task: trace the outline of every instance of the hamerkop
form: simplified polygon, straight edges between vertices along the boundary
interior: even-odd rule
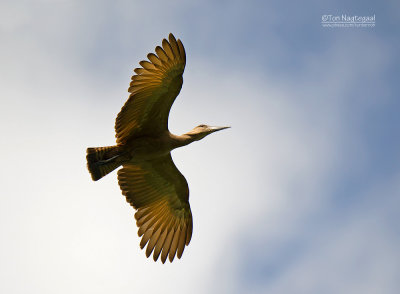
[[[185,50],[181,41],[170,34],[169,41],[163,38],[162,45],[155,48],[156,54],[151,53],[147,55],[149,61],[140,61],[141,68],[136,68],[128,91],[131,95],[117,116],[115,125],[116,135],[116,146],[87,148],[87,165],[93,180],[96,181],[122,165],[118,173],[118,181],[123,194],[127,200],[137,211],[135,215],[138,231],[138,235],[142,237],[140,246],[143,250],[147,243],[146,254],[148,258],[152,253],[155,262],[161,254],[161,262],[165,262],[168,256],[171,263],[175,256],[181,257],[185,247],[190,243],[192,232],[192,217],[189,201],[189,191],[187,182],[185,178],[176,167],[171,157],[171,150],[184,146],[199,140],[212,133],[229,127],[214,127],[203,124],[180,136],[170,133],[168,129],[168,118],[171,106],[179,93],[183,82],[183,74],[186,62]]]

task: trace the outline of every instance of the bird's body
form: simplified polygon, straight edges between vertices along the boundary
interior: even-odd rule
[[[168,121],[169,111],[181,88],[183,80],[182,76],[186,61],[186,55],[181,41],[170,34],[169,41],[163,39],[162,47],[156,46],[157,55],[150,53],[148,57],[150,61],[141,61],[142,68],[135,69],[136,75],[132,76],[132,81],[128,90],[131,94],[128,100],[122,108],[116,119],[116,128],[117,145],[113,146],[92,148],[87,149],[87,164],[93,180],[98,180],[117,168],[123,166],[118,172],[118,181],[122,191],[128,201],[137,211],[135,215],[139,229],[138,235],[143,237],[140,244],[142,249],[147,244],[146,255],[150,256],[152,252],[155,262],[161,254],[163,264],[168,256],[171,263],[175,255],[180,258],[186,245],[190,242],[192,231],[192,217],[189,202],[189,190],[186,180],[173,163],[170,152],[174,149],[201,139],[209,134],[227,128],[200,125],[185,134],[179,136],[168,132]]]
[[[144,161],[152,160],[161,156],[165,156],[172,150],[178,146],[178,141],[174,140],[174,136],[169,132],[165,132],[156,137],[143,137],[135,138],[122,147],[123,151],[125,149],[128,154],[129,160],[132,163],[138,163]]]

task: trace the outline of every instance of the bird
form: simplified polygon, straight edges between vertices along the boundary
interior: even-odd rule
[[[146,256],[150,257],[152,253],[155,262],[160,256],[163,264],[168,258],[171,263],[176,255],[180,260],[186,245],[188,246],[192,236],[193,225],[192,216],[189,200],[189,187],[185,178],[175,165],[171,156],[172,150],[202,139],[212,133],[229,128],[229,126],[220,127],[203,124],[197,126],[185,134],[179,135],[172,134],[168,128],[168,120],[170,109],[181,89],[183,82],[183,74],[186,63],[186,54],[181,39],[176,39],[171,32],[167,39],[163,38],[161,46],[157,46],[154,53],[149,53],[146,60],[139,62],[140,67],[135,69],[128,89],[129,97],[116,118],[115,127],[116,145],[104,147],[91,147],[86,150],[87,167],[91,175],[92,180],[96,181],[118,168],[122,166],[117,173],[119,186],[128,203],[136,210],[135,215],[141,249],[146,248]]]

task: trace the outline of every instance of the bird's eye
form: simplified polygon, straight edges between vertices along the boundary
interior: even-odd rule
[[[206,127],[206,125],[202,124],[197,127]]]

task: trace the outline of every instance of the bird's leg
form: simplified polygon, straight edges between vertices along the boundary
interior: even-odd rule
[[[117,156],[114,156],[108,159],[104,160],[100,160],[96,162],[96,164],[103,165],[107,164],[117,159],[120,155],[115,155]]]

